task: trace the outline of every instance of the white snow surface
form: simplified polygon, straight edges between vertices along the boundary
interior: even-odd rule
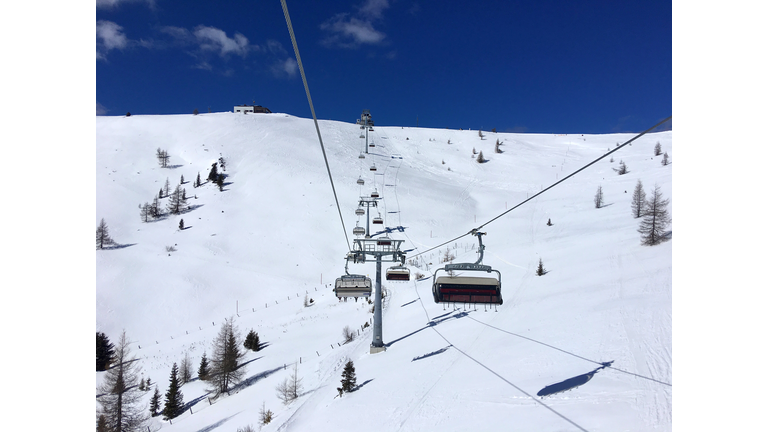
[[[483,227],[484,263],[502,272],[503,305],[490,309],[433,303],[430,280],[382,283],[389,293],[383,312],[384,353],[369,354],[373,327],[366,327],[355,341],[343,345],[343,326],[359,329],[373,318],[367,301],[338,302],[332,291],[333,280],[343,274],[347,244],[313,121],[284,114],[250,115],[215,113],[195,115],[96,117],[96,225],[103,217],[118,247],[96,251],[96,327],[115,343],[124,329],[143,372],[165,394],[172,365],[190,353],[194,378],[203,352],[211,353],[211,343],[225,318],[232,318],[243,337],[252,328],[268,346],[245,356],[245,381],[230,394],[209,402],[205,383],[195,379],[181,388],[188,410],[170,423],[156,416],[147,423],[152,431],[234,431],[248,425],[258,428],[262,403],[276,415],[263,431],[615,431],[668,431],[672,429],[672,239],[653,247],[643,246],[629,207],[636,181],[641,180],[648,195],[657,184],[672,208],[672,165],[663,166],[653,150],[657,141],[673,161],[672,131],[645,135],[562,183]],[[358,157],[364,145],[358,124],[319,120],[319,127],[350,243],[359,198],[376,189],[383,198],[378,209],[387,227],[406,227],[389,235],[402,241],[409,258],[478,227],[630,139],[634,134],[582,135],[496,133],[458,130],[376,126],[369,136],[375,145],[364,160]],[[138,206],[153,199],[168,178],[174,188],[184,176],[190,211],[146,224],[140,220]],[[432,276],[447,248],[459,262],[476,262],[477,238],[466,236],[423,255],[411,272]],[[608,360],[614,362],[579,388],[542,398],[535,396],[544,387],[592,371]],[[297,363],[304,390],[299,399],[285,406],[274,391]],[[198,172],[204,181],[217,158],[225,158],[227,179],[224,192],[210,183],[193,188]],[[342,368],[347,359],[354,361],[359,389],[338,398]],[[375,263],[349,264],[350,272],[375,277]],[[170,153],[169,168],[161,168],[154,155],[158,147]],[[592,199],[601,185],[606,205],[597,210]],[[473,148],[490,160],[480,165],[471,157]],[[628,165],[628,174],[616,175],[619,160]],[[535,275],[540,258],[548,274]],[[311,307],[302,306],[306,294],[315,301]],[[497,138],[504,153],[493,153]],[[96,386],[105,374],[96,372]]]

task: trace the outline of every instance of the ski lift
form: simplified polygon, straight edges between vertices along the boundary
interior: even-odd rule
[[[377,171],[377,169],[375,165],[375,163],[370,167],[370,171]]]
[[[437,269],[433,276],[433,296],[435,303],[477,303],[501,305],[503,301],[501,294],[501,273],[490,266],[481,264],[484,248],[481,237],[484,233],[476,232],[472,233],[477,236],[480,244],[479,249],[480,257],[476,263],[468,263],[446,264],[444,268]],[[437,273],[441,270],[445,272],[462,271],[496,273],[498,277],[456,276],[451,275],[438,277]]]
[[[357,226],[354,228],[353,229],[353,234],[356,235],[360,236],[361,235],[365,235],[365,228]]]
[[[381,217],[377,216],[378,217],[374,217],[372,221],[373,224],[383,224],[383,219]]]
[[[365,156],[363,152],[361,152],[359,156],[359,159],[365,159]]]
[[[336,279],[335,284],[334,292],[337,298],[350,297],[370,297],[372,293],[372,283],[370,278],[362,275],[351,275],[347,274]]]
[[[357,184],[359,185],[363,185],[365,184],[364,179],[360,178],[357,179]]]
[[[355,210],[355,214],[358,216],[362,216],[365,215],[365,210],[362,208],[358,208]]]
[[[375,147],[375,145],[372,141],[370,144],[369,142],[369,147]]]
[[[373,127],[371,127],[370,126],[369,131],[373,132],[371,131],[374,131]]]
[[[365,138],[365,136],[361,133],[360,137],[358,138]]]
[[[394,266],[387,269],[386,274],[386,280],[391,281],[410,281],[410,272],[408,268],[402,265],[397,265],[399,266]]]
[[[379,198],[380,196],[379,194],[376,190],[372,192],[371,195],[372,198]]]

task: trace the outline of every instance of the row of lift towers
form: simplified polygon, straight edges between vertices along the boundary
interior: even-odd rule
[[[352,250],[346,255],[345,274],[335,281],[334,292],[338,298],[357,297],[367,298],[374,294],[374,313],[373,337],[370,349],[371,355],[386,350],[382,335],[382,298],[381,275],[382,262],[400,263],[387,269],[386,281],[410,281],[410,271],[405,265],[406,251],[402,251],[400,247],[404,240],[396,240],[388,237],[372,238],[382,233],[392,232],[388,229],[372,235],[370,231],[370,207],[378,207],[379,193],[374,190],[369,197],[361,197],[355,212],[357,216],[366,215],[366,228],[356,226],[353,230],[353,234],[361,238],[354,239]],[[502,304],[501,289],[501,273],[482,263],[484,247],[482,243],[482,233],[473,230],[472,234],[478,237],[480,258],[474,263],[447,264],[442,268],[436,270],[433,276],[433,297],[436,303],[478,303],[498,305]],[[357,122],[361,130],[360,138],[365,138],[365,147],[359,158],[364,159],[369,147],[374,147],[373,141],[369,145],[368,132],[373,131],[374,124],[369,110],[364,110]],[[364,263],[374,259],[376,263],[375,289],[374,293],[371,279],[363,275],[349,274],[348,267],[349,263]],[[480,277],[454,276],[455,271],[495,272],[498,277]],[[383,219],[379,216],[373,218],[373,225],[383,225]],[[437,278],[437,273],[442,270],[449,275]],[[364,180],[360,177],[356,183],[364,186]],[[373,163],[369,169],[373,172],[378,171]]]

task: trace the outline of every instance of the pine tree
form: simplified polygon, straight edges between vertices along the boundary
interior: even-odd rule
[[[632,199],[631,204],[631,208],[634,218],[640,218],[643,214],[646,198],[646,193],[644,192],[642,182],[638,179],[636,186],[634,190]]]
[[[661,243],[664,239],[665,230],[671,221],[667,207],[669,203],[669,199],[663,199],[660,187],[656,185],[650,197],[646,202],[642,217],[638,231],[641,235],[641,244],[651,246]]]
[[[106,416],[102,414],[98,416],[97,423],[97,432],[109,432],[109,430],[107,424]]]
[[[239,366],[239,361],[243,358],[245,354],[240,352],[239,346],[240,346],[238,331],[233,322],[231,317],[223,323],[219,333],[213,343],[212,367],[209,375],[212,386],[211,391],[217,396],[229,390],[230,386],[234,385],[241,381],[245,373],[245,369]]]
[[[143,376],[140,380],[138,387],[139,390],[144,391],[146,390],[146,384],[144,379]]]
[[[626,164],[622,161],[620,160],[619,164],[619,168],[614,168],[614,172],[615,170],[619,175],[623,175],[629,172],[628,171]]]
[[[480,151],[478,155],[476,160],[478,163],[482,163],[486,162],[486,160],[483,155],[482,151]]]
[[[148,391],[151,386],[151,377],[148,377],[146,383],[147,389]]]
[[[661,155],[661,147],[660,142],[657,142],[654,148],[654,155],[657,156]]]
[[[495,153],[502,153],[502,150],[500,148],[501,143],[500,145],[499,139],[496,140],[495,149]]]
[[[543,266],[543,262],[541,258],[540,258],[538,266],[536,273],[537,276],[541,276],[547,273],[547,271]]]
[[[196,188],[200,186],[201,184],[200,175],[198,171],[196,179],[193,185]]]
[[[159,195],[156,195],[153,200],[153,202],[150,207],[150,213],[153,218],[157,219],[161,217],[162,215],[162,210],[161,210],[159,201],[160,197]]]
[[[140,215],[142,222],[149,222],[149,221],[152,216],[152,209],[150,204],[146,202],[144,204],[140,206]]]
[[[170,195],[170,185],[169,178],[167,178],[165,183],[163,187],[163,196],[167,197],[168,196]]]
[[[553,224],[551,223],[551,219],[552,218],[548,219],[547,226],[552,226]]]
[[[169,387],[165,395],[165,404],[162,413],[166,420],[175,418],[183,412],[184,408],[183,395],[180,390],[180,384],[178,376],[178,365],[174,362],[169,380],[170,380]]]
[[[179,223],[179,230],[184,230],[184,222],[183,218],[182,218]]]
[[[185,357],[181,361],[179,369],[179,379],[182,385],[188,383],[191,379],[191,361],[188,353],[185,353]]]
[[[179,214],[187,210],[187,201],[184,193],[181,187],[177,185],[173,192],[169,196],[169,200],[167,205],[167,209],[169,213],[174,214]]]
[[[159,415],[160,413],[160,395],[159,391],[157,387],[155,387],[155,391],[151,399],[149,408],[151,417],[155,417]]]
[[[603,194],[602,187],[598,185],[598,188],[594,198],[595,207],[599,209],[603,206]]]
[[[103,218],[102,218],[97,228],[96,235],[96,249],[102,249],[106,246],[111,245],[115,243],[113,239],[109,236],[107,224]]]
[[[180,178],[180,184],[184,185],[183,184],[185,183],[185,180],[183,174],[182,174]]]
[[[101,406],[98,414],[104,416],[107,429],[111,432],[127,432],[142,431],[147,418],[146,414],[146,408],[139,406],[143,393],[138,390],[138,377],[140,370],[136,358],[131,356],[126,335],[124,330],[115,348],[112,366],[108,369],[98,390],[101,395],[97,400]]]
[[[663,157],[661,163],[664,167],[665,166],[669,164],[669,160],[668,155],[666,152],[663,155]]]
[[[356,385],[356,381],[355,368],[353,363],[350,359],[345,365],[344,369],[342,373],[341,388],[343,392],[350,392],[354,389]]]
[[[223,191],[224,183],[224,177],[226,177],[222,174],[219,174],[216,179],[215,183],[219,188],[220,191]]]
[[[247,349],[254,351],[260,351],[260,343],[258,334],[252,328],[246,336],[243,346]]]
[[[217,163],[214,162],[209,173],[207,180],[213,182],[215,182],[218,178],[218,176]]]
[[[101,332],[96,332],[96,371],[105,371],[109,366],[115,353],[113,345],[105,334]]]
[[[210,372],[207,357],[205,351],[202,356],[198,370],[198,378],[203,381],[206,381]]]

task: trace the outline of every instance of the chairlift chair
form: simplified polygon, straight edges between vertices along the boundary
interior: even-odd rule
[[[336,279],[335,284],[334,292],[337,298],[350,297],[370,297],[372,293],[372,283],[370,278],[362,275],[351,275],[347,274]]]
[[[355,214],[358,216],[362,216],[365,215],[365,210],[362,208],[358,208],[355,210]]]
[[[364,179],[360,178],[357,179],[357,184],[360,185],[364,185],[365,183]]]
[[[478,250],[480,257],[476,263],[468,263],[446,264],[444,268],[437,269],[433,276],[433,296],[435,303],[477,303],[501,305],[503,301],[501,293],[501,273],[490,266],[481,264],[484,248],[481,237],[485,233],[473,232],[478,238],[480,245]],[[490,273],[495,272],[498,277],[458,276],[449,275],[437,277],[440,271],[449,272],[458,271],[481,272]]]
[[[383,220],[382,218],[377,216],[378,217],[374,217],[372,221],[373,224],[383,224]]]
[[[371,194],[371,197],[374,198],[379,198],[380,196],[378,192],[377,191],[373,191]]]
[[[359,159],[365,159],[365,157],[364,153],[361,152],[359,156]]]
[[[357,226],[354,228],[353,229],[353,234],[356,235],[360,236],[361,235],[365,235],[365,228]]]
[[[374,163],[370,168],[370,171],[377,171],[377,169]]]
[[[391,281],[410,281],[410,272],[408,268],[399,264],[398,266],[394,266],[387,269],[386,274],[386,280]]]

